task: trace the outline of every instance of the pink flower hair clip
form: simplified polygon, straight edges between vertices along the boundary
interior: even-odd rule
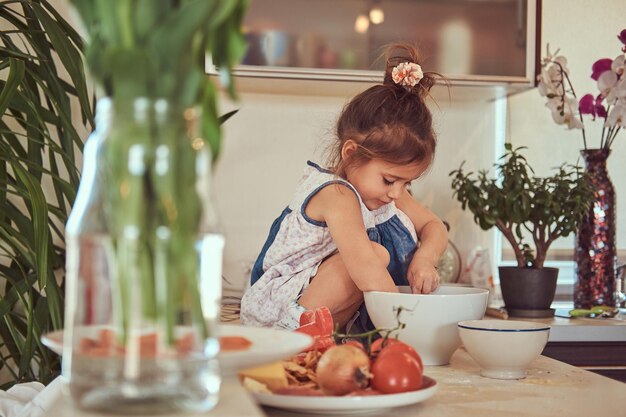
[[[408,90],[415,86],[424,76],[422,69],[420,65],[412,62],[405,62],[400,64],[393,68],[392,73],[392,78],[395,83],[402,86]]]

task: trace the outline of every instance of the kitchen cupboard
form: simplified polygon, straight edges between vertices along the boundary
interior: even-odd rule
[[[384,44],[400,41],[417,44],[422,54],[425,69],[443,74],[453,85],[472,86],[503,86],[507,92],[533,87],[538,65],[538,46],[541,4],[539,0],[333,0],[251,0],[244,24],[248,47],[245,57],[234,73],[240,77],[346,81],[371,81],[379,78],[383,64],[378,58]],[[384,20],[378,24],[373,24],[382,17],[371,14],[375,11],[382,12]],[[367,28],[359,27],[358,19],[367,24]]]
[[[566,314],[557,310],[557,314],[554,318],[520,319],[513,317],[508,319],[539,322],[549,325],[551,329],[548,342],[542,353],[542,355],[567,363],[619,381],[626,382],[626,310],[622,309],[620,314],[614,318],[604,319],[582,318],[572,318],[562,317]]]
[[[542,355],[582,368],[619,381],[626,382],[626,342],[584,342],[578,341],[576,342],[549,342],[544,349]]]

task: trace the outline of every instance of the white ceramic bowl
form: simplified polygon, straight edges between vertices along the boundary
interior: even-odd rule
[[[404,329],[399,330],[399,339],[415,348],[420,355],[425,365],[443,365],[448,364],[453,353],[461,344],[457,324],[461,320],[479,319],[483,317],[487,306],[489,292],[485,289],[450,285],[442,285],[434,292],[430,294],[410,294],[410,287],[402,286],[398,287],[401,293],[376,292],[364,292],[364,298],[370,318],[376,327],[389,329],[397,326],[395,309],[401,305],[403,309],[399,320],[407,325]]]
[[[527,368],[542,352],[548,340],[550,327],[544,323],[510,320],[473,320],[459,322],[458,325],[461,339],[470,356],[481,366],[481,375],[492,378],[501,379],[520,379],[525,378]]]

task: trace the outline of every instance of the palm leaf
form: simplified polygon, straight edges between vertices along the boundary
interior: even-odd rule
[[[79,114],[85,123],[93,126],[92,103],[86,84],[81,53],[83,40],[46,0],[15,1],[0,1],[0,16],[4,28],[0,33],[0,69],[8,68],[5,78],[0,82],[0,227],[0,343],[2,354],[1,364],[14,378],[0,386],[3,390],[18,382],[37,380],[47,383],[60,372],[60,358],[45,348],[40,341],[41,335],[63,326],[63,280],[56,282],[55,271],[63,266],[65,255],[62,226],[67,220],[68,211],[75,197],[79,179],[75,158],[82,150],[83,141],[72,122],[71,114]]]

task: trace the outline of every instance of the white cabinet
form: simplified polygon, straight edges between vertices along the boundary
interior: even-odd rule
[[[538,15],[539,0],[280,0],[250,0],[250,6],[244,21],[244,28],[249,44],[246,55],[235,73],[241,77],[311,80],[366,81],[380,80],[384,62],[377,60],[385,44],[401,41],[418,45],[423,57],[423,69],[441,73],[455,86],[501,86],[505,92],[533,87],[538,60],[536,46],[537,31],[540,26]],[[375,25],[368,15],[373,8],[384,12],[384,22]],[[363,22],[369,22],[368,30],[358,32],[355,25],[360,15]],[[244,89],[254,84],[259,84],[243,81]]]

